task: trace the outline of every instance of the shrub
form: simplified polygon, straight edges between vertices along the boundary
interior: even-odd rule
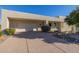
[[[0,38],[3,34],[2,31],[0,31]]]
[[[47,25],[42,26],[41,28],[43,32],[47,32],[50,31],[51,27]]]
[[[0,32],[1,30],[1,24],[0,26]]]
[[[0,27],[0,36],[4,35],[3,34],[3,32],[1,30],[1,24]]]
[[[14,35],[15,33],[15,29],[11,28],[10,29],[6,29],[5,31],[7,35]]]

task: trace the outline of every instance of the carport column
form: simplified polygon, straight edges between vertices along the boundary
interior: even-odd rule
[[[9,27],[9,20],[10,19],[6,18],[7,24],[6,25],[8,29]]]
[[[59,32],[62,32],[63,27],[63,23],[61,21],[58,25],[59,27],[58,31],[59,29]]]
[[[48,25],[50,23],[46,20],[45,24]]]

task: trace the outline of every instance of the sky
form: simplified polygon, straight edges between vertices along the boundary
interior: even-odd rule
[[[76,6],[74,5],[0,5],[0,9],[5,9],[17,11],[31,13],[38,14],[48,16],[65,16],[69,15],[70,12],[76,8]]]

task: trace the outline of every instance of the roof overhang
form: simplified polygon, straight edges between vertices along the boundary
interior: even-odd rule
[[[3,17],[4,15],[8,18],[18,19],[22,20],[23,19],[28,20],[26,19],[31,20],[29,19],[34,20],[40,20],[47,21],[45,20],[50,21],[63,22],[64,22],[64,18],[53,17],[40,15],[28,13],[20,12],[9,10],[2,9],[2,11],[1,9],[2,13]]]

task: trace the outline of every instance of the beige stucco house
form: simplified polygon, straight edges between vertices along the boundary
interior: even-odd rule
[[[40,29],[41,31],[40,26],[43,25],[51,23],[52,26],[50,27],[52,27],[51,30],[58,30],[62,32],[67,31],[71,31],[71,26],[68,26],[64,21],[65,17],[64,16],[54,17],[40,15],[29,13],[20,12],[9,10],[2,9],[0,13],[1,21],[2,30],[5,30],[7,28],[15,28],[16,30],[16,32],[31,31],[40,31]]]

